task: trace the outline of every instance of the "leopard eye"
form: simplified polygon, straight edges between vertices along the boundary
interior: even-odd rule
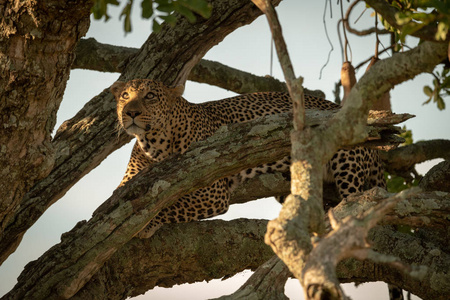
[[[129,99],[129,94],[127,92],[123,92],[121,95],[121,98],[126,100]]]
[[[155,97],[156,99],[156,95],[152,92],[149,92],[145,97],[146,99],[153,100]]]

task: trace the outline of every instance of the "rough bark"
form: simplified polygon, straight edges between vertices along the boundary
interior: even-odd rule
[[[150,170],[146,170],[137,175],[136,179],[115,192],[111,198],[98,208],[93,217],[88,223],[81,224],[62,238],[62,242],[50,250],[38,260],[28,266],[19,278],[19,283],[6,298],[22,298],[69,297],[75,294],[103,264],[114,253],[144,227],[158,211],[183,195],[208,185],[219,178],[236,173],[240,170],[283,158],[290,153],[289,129],[291,125],[291,115],[282,114],[270,116],[247,123],[229,125],[207,140],[200,142],[184,155],[177,155],[156,165]],[[321,118],[329,119],[331,111],[309,111],[306,121],[316,125]]]
[[[255,269],[274,254],[263,242],[263,237],[266,227],[267,221],[239,219],[228,222],[218,220],[183,224],[170,224],[162,228],[150,239],[133,239],[118,251],[101,269],[72,299],[124,299],[142,294],[156,286],[165,287],[171,287],[176,284],[197,282],[207,280],[231,277],[235,274],[246,269]]]
[[[343,258],[352,256],[356,249],[363,247],[365,237],[369,228],[373,227],[373,223],[360,231],[359,241],[346,234],[353,229],[363,228],[357,221],[347,227],[339,226],[314,248],[309,238],[309,230],[320,235],[322,231],[321,216],[323,212],[322,206],[320,165],[328,159],[343,144],[353,144],[365,138],[366,134],[360,126],[360,122],[365,119],[370,106],[392,87],[423,72],[429,72],[447,56],[447,45],[443,44],[424,43],[409,52],[381,61],[370,69],[361,79],[349,95],[346,104],[338,114],[328,122],[327,127],[316,130],[304,130],[292,134],[292,155],[293,159],[291,168],[292,178],[291,185],[292,195],[287,198],[278,218],[269,222],[265,241],[286,264],[295,277],[301,281],[307,299],[341,299],[345,297],[335,273],[335,265]],[[335,243],[337,249],[342,248],[329,261],[313,260],[329,243],[342,241],[335,236],[346,236],[349,243],[344,249]],[[278,55],[288,83],[295,81],[286,51],[277,46]],[[262,0],[254,0],[267,15],[272,32],[276,32],[279,26],[270,20],[276,20],[276,15],[271,12],[270,4]],[[274,33],[275,43],[284,44],[279,29],[276,36]],[[294,128],[302,128],[302,120],[294,118]],[[384,213],[391,204],[378,208]],[[302,105],[294,100],[294,108]],[[301,95],[301,89],[296,95]]]
[[[207,186],[217,179],[237,172],[242,168],[253,167],[266,161],[268,157],[275,161],[289,154],[289,139],[275,130],[287,125],[274,122],[274,116],[261,120],[260,124],[254,128],[251,124],[247,124],[246,129],[242,128],[235,132],[221,131],[222,135],[228,136],[228,141],[215,136],[198,144],[184,155],[177,155],[156,165],[150,170],[144,170],[122,188],[118,189],[109,200],[99,207],[90,221],[80,225],[71,232],[62,237],[62,242],[54,247],[26,268],[19,278],[18,283],[6,298],[19,299],[68,298],[74,295],[108,259],[137,233],[164,207],[172,203],[184,194],[192,192],[201,187]],[[230,142],[230,135],[240,142]],[[281,148],[273,146],[280,143],[285,146]],[[265,136],[264,141],[259,138]]]
[[[220,297],[215,300],[230,300],[234,299],[253,300],[262,299],[285,300],[290,299],[284,294],[284,289],[286,282],[290,275],[289,269],[286,266],[277,256],[273,256],[268,261],[258,267],[258,268],[251,277],[247,280],[245,284],[234,293],[230,295]]]
[[[413,144],[404,146],[388,152],[382,152],[381,156],[384,161],[389,161],[386,165],[386,169],[389,173],[407,176],[410,174],[415,164],[421,163],[428,160],[439,158],[450,160],[450,140],[429,140],[427,141],[420,141]]]
[[[14,217],[2,225],[5,229],[0,242],[0,262],[4,261],[7,257],[17,246],[26,230],[39,218],[46,209],[63,195],[82,177],[97,166],[112,152],[131,140],[130,136],[122,135],[117,139],[116,125],[115,101],[110,93],[106,90],[92,99],[74,118],[64,123],[58,131],[50,147],[54,150],[57,156],[53,168],[48,176],[35,184],[22,200],[20,196],[14,201],[21,201],[20,207]],[[135,78],[150,78],[159,80],[168,85],[173,85],[184,82],[191,69],[210,48],[219,42],[228,34],[237,28],[253,21],[261,13],[253,4],[244,0],[234,0],[220,1],[212,1],[213,9],[212,16],[207,20],[200,20],[194,24],[190,24],[185,18],[178,18],[178,22],[174,27],[164,26],[158,34],[152,34],[135,56],[128,61],[120,79],[125,81]],[[59,13],[60,17],[71,19],[68,15]],[[80,2],[73,2],[74,7],[79,7]],[[55,80],[59,80],[65,76],[55,76]],[[6,190],[10,190],[15,184],[10,184]],[[66,63],[67,73],[71,64]],[[55,42],[54,47],[58,46],[63,43]],[[281,0],[273,0],[275,5]],[[47,175],[52,164],[47,167]],[[48,92],[46,96],[55,96]],[[17,146],[13,154],[17,155]],[[80,30],[84,28],[80,23]]]
[[[450,181],[448,180],[450,177],[450,160],[445,160],[432,168],[420,182],[420,187],[425,190],[430,191],[439,191],[450,192]]]
[[[95,299],[122,299],[142,293],[156,286],[169,287],[182,283],[228,277],[244,269],[254,269],[274,255],[263,243],[263,237],[268,221],[254,220],[235,220],[230,222],[210,221],[166,225],[150,239],[146,240],[133,239],[112,256],[94,277],[74,297],[78,299],[88,299],[95,295]],[[397,204],[390,218],[382,220],[383,226],[377,226],[369,233],[369,240],[373,249],[380,253],[401,258],[401,263],[374,262],[369,259],[362,260],[348,259],[340,263],[337,268],[338,279],[342,282],[354,282],[358,283],[383,280],[400,286],[424,299],[445,299],[450,292],[447,283],[449,279],[443,270],[449,270],[450,259],[447,246],[434,241],[424,243],[421,236],[401,233],[392,228],[392,224],[408,224],[411,219],[405,219],[413,206],[416,213],[421,214],[425,212],[430,216],[434,214],[444,222],[450,208],[450,193],[420,193]],[[342,203],[333,210],[337,220],[341,221],[348,216],[356,216],[376,205],[387,194],[379,190],[372,190],[360,195],[356,195],[350,200]],[[427,266],[427,269],[419,268],[418,273],[423,276],[419,278],[408,275],[398,267],[402,264],[414,264],[418,266]],[[248,286],[246,295],[253,297],[252,288]],[[427,222],[428,226],[433,226],[433,222]],[[421,227],[418,232],[425,230]],[[252,285],[257,289],[259,285]]]
[[[1,1],[0,6],[0,73],[0,109],[1,113],[0,142],[0,177],[0,237],[5,229],[12,222],[24,195],[36,181],[47,176],[55,163],[55,149],[51,143],[51,133],[56,122],[56,114],[63,95],[74,56],[73,51],[77,42],[86,32],[89,26],[89,16],[92,3],[88,0],[66,1],[46,0],[48,1]],[[2,248],[0,262],[17,247],[18,239],[10,243],[1,242]]]
[[[247,93],[269,91],[287,91],[285,83],[278,80],[272,77],[264,76],[258,76],[222,64],[218,62],[202,59],[194,67],[188,77],[188,79],[197,82],[217,86],[240,94]],[[79,42],[75,51],[76,58],[72,66],[73,69],[85,69],[106,72],[120,72],[130,58],[140,50],[133,48],[123,47],[100,43],[92,38],[88,39],[83,39]],[[324,98],[324,93],[317,90],[311,90],[305,89],[306,93]]]

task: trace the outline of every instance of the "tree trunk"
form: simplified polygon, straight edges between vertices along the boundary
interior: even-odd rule
[[[0,128],[0,175],[0,236],[3,236],[5,228],[13,221],[21,205],[23,197],[36,181],[46,177],[55,163],[55,149],[51,143],[51,133],[56,122],[56,113],[60,105],[74,56],[73,52],[77,41],[88,31],[91,0],[65,1],[45,0],[47,1],[1,1],[0,6],[0,14],[3,18],[0,22],[0,106],[2,126]],[[20,239],[1,243],[0,263],[17,247]]]

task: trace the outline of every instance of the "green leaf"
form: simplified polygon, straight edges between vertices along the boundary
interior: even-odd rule
[[[437,106],[439,110],[445,110],[445,103],[442,97],[441,96],[437,96],[436,98]]]
[[[401,12],[397,12],[395,15],[396,20],[399,25],[404,25],[408,23],[412,20],[411,14],[409,12],[405,12],[399,11]]]
[[[153,22],[152,29],[153,32],[157,33],[161,31],[161,26],[154,18]]]
[[[106,21],[110,18],[107,12],[108,5],[112,5],[116,6],[120,3],[116,0],[95,0],[91,9],[91,12],[96,20],[103,18],[101,17],[105,17],[105,21]]]
[[[414,186],[418,186],[419,181],[416,179],[411,180],[413,181],[406,181],[405,178],[396,175],[385,173],[385,175],[387,186],[387,190],[390,192],[397,193],[403,190],[410,188]]]
[[[167,13],[171,13],[173,12],[175,8],[173,4],[171,3],[162,3],[157,6],[157,10],[161,12]]]
[[[433,93],[433,89],[432,91],[431,87],[427,86],[424,86],[423,90],[424,92],[427,96],[432,97]]]
[[[200,15],[205,18],[209,18],[211,14],[212,8],[212,6],[205,0],[180,0],[179,3],[194,12],[199,14]]]
[[[132,31],[131,20],[131,10],[133,3],[134,0],[129,0],[125,7],[123,9],[119,17],[120,20],[123,16],[125,17],[123,25],[124,25],[124,29],[125,33],[131,32]]]
[[[151,18],[154,12],[153,9],[153,1],[151,0],[143,0],[141,4],[142,12],[142,14],[141,14],[143,18],[147,19]]]
[[[406,129],[406,126],[404,126],[403,125],[402,130],[404,130],[399,136],[406,140],[404,141],[406,142],[402,143],[402,146],[409,145],[413,143],[413,138],[412,131]]]
[[[165,16],[161,16],[159,17],[168,23],[168,24],[172,25],[172,26],[176,24],[177,18],[172,14]]]
[[[176,9],[176,11],[180,13],[182,15],[187,18],[189,22],[194,23],[197,19],[193,12],[189,9],[182,5],[178,5],[180,4],[177,2]]]

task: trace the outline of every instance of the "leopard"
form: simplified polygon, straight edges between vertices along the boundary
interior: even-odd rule
[[[272,114],[288,113],[292,111],[292,100],[287,92],[263,92],[244,94],[224,99],[209,101],[197,104],[188,101],[182,97],[184,85],[168,86],[159,81],[150,79],[135,79],[127,82],[117,81],[109,89],[116,99],[117,114],[119,126],[128,134],[135,137],[136,141],[124,176],[118,187],[122,186],[143,170],[158,162],[163,161],[173,154],[186,152],[193,143],[210,137],[221,127],[229,124],[247,122]],[[259,174],[275,172],[289,172],[290,157],[288,156],[281,160],[243,170],[234,175],[216,180],[212,185],[197,190],[180,198],[172,205],[163,209],[136,235],[140,238],[149,238],[164,224],[196,221],[225,213],[228,209],[231,192],[247,180]],[[324,168],[324,180],[335,184],[342,200],[351,194],[377,186],[386,188],[380,159],[376,150],[358,146],[353,148],[338,150]],[[305,109],[328,110],[336,110],[340,108],[338,104],[316,96],[304,94]]]

